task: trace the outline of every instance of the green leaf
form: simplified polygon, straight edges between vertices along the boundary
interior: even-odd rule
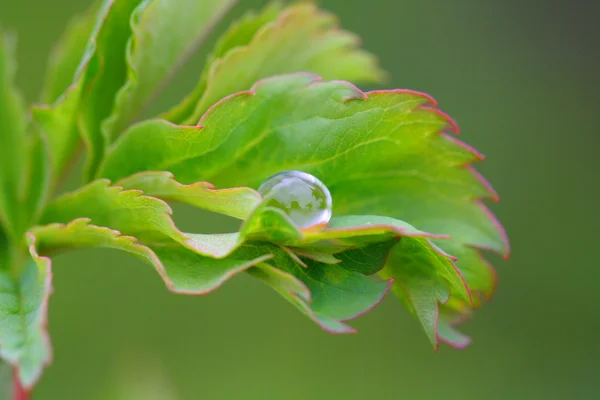
[[[332,218],[327,228],[319,231],[313,231],[308,234],[304,240],[304,243],[313,243],[329,241],[334,241],[339,244],[353,245],[367,243],[376,243],[386,241],[391,238],[404,237],[419,237],[428,238],[447,239],[448,237],[444,235],[433,234],[421,231],[409,224],[403,221],[388,217],[368,215],[348,215]]]
[[[383,299],[389,288],[389,282],[375,280],[353,271],[349,271],[337,265],[328,265],[307,259],[306,267],[299,264],[285,252],[274,250],[270,250],[274,255],[273,260],[267,262],[277,267],[262,264],[257,268],[253,268],[249,272],[266,283],[327,331],[334,333],[352,333],[356,331],[343,323],[367,312],[377,305]]]
[[[299,230],[282,210],[268,206],[264,201],[244,222],[239,232],[224,234],[187,234],[191,239],[189,243],[202,254],[218,258],[226,257],[248,241],[266,241],[285,245],[293,248],[295,253],[302,253],[305,247],[308,247],[307,258],[318,261],[328,254],[340,253],[359,246],[370,244],[368,247],[372,254],[363,254],[367,249],[362,247],[355,249],[355,253],[338,256],[335,262],[324,262],[330,264],[335,264],[340,261],[348,261],[349,268],[370,275],[377,271],[368,272],[373,265],[383,262],[392,245],[399,237],[443,238],[443,236],[422,232],[404,222],[385,217],[371,216],[356,216],[334,217],[327,228],[319,227]],[[314,253],[316,243],[321,254],[315,258]],[[389,250],[381,254],[377,253],[383,249]]]
[[[254,252],[255,250],[250,251],[246,248],[242,248],[225,259],[216,259],[200,255],[182,247],[157,247],[153,249],[163,264],[166,272],[166,276],[171,285],[171,290],[178,293],[196,295],[206,294],[221,286],[228,279],[237,274],[245,271],[253,266],[272,258],[272,255],[265,251]]]
[[[446,303],[451,295],[466,302],[471,302],[470,293],[465,281],[452,262],[450,257],[426,239],[420,238],[403,238],[393,249],[384,268],[380,273],[381,278],[395,280],[391,290],[404,302],[407,307],[419,320],[424,329],[427,336],[437,351],[439,345],[438,330],[439,303]]]
[[[210,32],[237,0],[210,0],[206,1],[182,0],[174,4],[172,0],[155,0],[145,1],[131,14],[132,35],[127,46],[127,80],[124,86],[119,90],[111,116],[103,126],[105,138],[108,144],[131,123],[186,59],[206,38]]]
[[[198,182],[191,185],[183,185],[173,179],[173,175],[168,172],[142,172],[116,182],[116,185],[128,190],[141,190],[146,195],[158,198],[167,201],[174,201],[188,204],[203,209],[242,219],[246,219],[262,200],[259,193],[249,188],[237,188],[216,190],[209,182]]]
[[[101,247],[115,248],[128,252],[153,265],[162,277],[169,289],[177,293],[190,294],[205,294],[219,287],[231,277],[248,269],[256,277],[258,268],[271,278],[259,276],[327,330],[342,333],[355,331],[342,323],[367,311],[379,303],[389,288],[389,284],[337,266],[326,265],[310,261],[307,270],[279,246],[267,244],[246,244],[225,259],[215,259],[202,256],[180,246],[145,245],[134,238],[120,235],[118,231],[89,224],[89,219],[78,219],[68,224],[55,224],[34,228],[30,235],[35,237],[40,254],[46,254],[65,249]],[[295,293],[290,300],[289,291]],[[265,263],[273,263],[276,268]]]
[[[133,12],[143,0],[120,0],[112,2],[110,11],[104,23],[95,40],[95,53],[90,59],[87,68],[81,94],[81,102],[78,115],[78,127],[87,148],[87,154],[85,170],[85,178],[90,179],[103,156],[108,143],[102,131],[102,122],[111,115],[114,104],[116,94],[125,83],[127,78],[126,47],[132,32],[130,24],[130,19]]]
[[[25,179],[26,185],[21,208],[27,214],[25,218],[27,222],[25,226],[31,226],[37,223],[41,215],[42,210],[49,198],[50,182],[51,177],[49,151],[46,139],[43,133],[34,128],[32,134],[28,135],[27,152],[27,166]]]
[[[199,100],[206,89],[211,67],[221,58],[227,54],[230,50],[248,45],[256,33],[265,25],[275,20],[283,8],[280,1],[275,1],[268,4],[262,11],[258,13],[254,10],[250,10],[241,18],[230,25],[226,32],[221,35],[212,52],[207,59],[200,79],[197,85],[191,93],[179,104],[165,114],[164,118],[170,121],[180,123],[186,120],[193,114]]]
[[[34,246],[35,238],[29,237],[31,259],[19,278],[15,278],[8,273],[0,271],[0,357],[15,367],[19,378],[24,387],[30,389],[39,377],[43,369],[50,361],[51,355],[48,336],[46,330],[47,304],[52,288],[51,282],[52,278],[50,260],[46,258],[38,256]]]
[[[427,95],[405,90],[362,92],[352,85],[338,81],[323,82],[308,73],[269,78],[258,83],[250,91],[238,93],[219,103],[203,116],[198,127],[182,127],[158,120],[135,126],[111,149],[100,175],[115,179],[145,170],[170,170],[180,182],[209,181],[220,187],[247,186],[257,188],[264,179],[284,170],[298,170],[314,174],[329,187],[334,200],[334,215],[351,215],[370,214],[385,215],[404,221],[425,231],[452,236],[450,240],[435,243],[460,260],[456,264],[473,290],[476,305],[481,293],[489,297],[495,284],[493,271],[479,254],[478,249],[492,250],[507,255],[509,248],[505,232],[481,200],[485,198],[498,199],[493,189],[470,165],[484,158],[473,149],[443,132],[458,130],[451,119],[436,108],[437,104]]]
[[[230,277],[272,257],[268,252],[250,254],[246,251],[239,251],[226,260],[219,260],[199,255],[174,243],[167,245],[155,245],[140,242],[134,237],[121,235],[119,231],[90,224],[90,219],[84,218],[79,218],[67,224],[52,224],[32,229],[31,233],[37,240],[39,250],[42,255],[62,250],[80,248],[111,248],[125,251],[150,264],[154,267],[165,282],[168,289],[176,293],[193,294],[205,294],[219,287]]]
[[[72,83],[79,65],[88,45],[88,39],[91,35],[96,22],[96,15],[102,2],[96,0],[92,6],[82,14],[74,17],[68,24],[63,33],[54,46],[50,55],[42,92],[41,97],[41,101],[46,104],[54,103],[68,88]]]
[[[248,16],[224,35],[224,39],[218,44],[213,56],[208,59],[210,63],[198,85],[185,101],[164,117],[178,123],[195,125],[203,114],[214,104],[221,99],[236,92],[248,89],[255,81],[274,75],[302,71],[317,73],[328,79],[345,79],[355,82],[379,82],[384,74],[378,67],[374,57],[368,53],[358,49],[359,39],[354,34],[340,30],[336,17],[318,9],[314,4],[304,3],[291,6],[281,12],[276,20],[272,21],[275,8],[268,8],[262,13],[256,16]]]
[[[125,47],[130,36],[129,16],[141,0],[104,0],[99,8],[93,28],[85,46],[85,51],[76,69],[70,85],[54,104],[33,106],[33,116],[48,137],[53,165],[53,182],[59,177],[72,159],[81,135],[87,147],[88,157],[86,164],[86,171],[93,170],[103,154],[105,145],[100,124],[111,112],[115,94],[125,82],[126,76]],[[67,50],[69,59],[75,56],[70,53],[77,51],[77,44]],[[67,68],[72,70],[72,66],[68,63]]]
[[[7,234],[14,238],[19,238],[22,233],[24,223],[19,205],[23,189],[26,154],[26,139],[27,120],[24,100],[13,84],[16,72],[15,51],[15,38],[3,33],[0,29],[0,225],[4,226]]]
[[[464,313],[452,313],[445,309],[447,305],[444,305],[440,310],[439,320],[438,321],[438,332],[439,340],[457,349],[462,349],[466,347],[471,343],[471,339],[466,335],[456,330],[454,326],[458,324],[464,320],[466,315]]]
[[[109,227],[117,230],[126,235],[133,236],[145,241],[154,242],[168,241],[170,239],[177,241],[185,241],[185,236],[175,227],[171,218],[171,208],[161,200],[143,195],[140,191],[131,190],[125,191],[118,187],[111,187],[109,182],[105,180],[99,180],[85,186],[74,192],[66,194],[51,202],[46,209],[41,221],[42,224],[55,223],[66,223],[79,218],[89,218],[94,225]]]
[[[213,249],[222,246],[224,240],[229,240],[227,235],[207,235],[184,233],[177,229],[171,217],[172,211],[168,204],[159,199],[145,195],[139,190],[125,190],[118,186],[110,186],[110,182],[106,180],[100,180],[91,183],[74,192],[65,194],[49,204],[41,220],[42,224],[57,223],[68,223],[79,218],[89,218],[94,225],[108,227],[115,229],[125,235],[136,237],[143,243],[171,247],[176,243],[203,256],[218,257],[214,254]],[[227,247],[228,251],[221,258],[232,253],[242,243],[236,244],[235,248]],[[223,199],[229,199],[228,191],[221,191]],[[243,194],[244,189],[238,191]]]
[[[336,333],[355,333],[353,328],[336,319],[327,317],[323,315],[317,316],[314,311],[310,308],[310,291],[302,282],[293,275],[271,266],[265,264],[261,264],[256,268],[249,269],[249,273],[256,278],[259,279],[271,287],[283,297],[320,326],[327,332]]]
[[[399,238],[395,238],[377,243],[371,243],[364,246],[359,246],[340,253],[336,256],[340,266],[346,270],[359,272],[364,275],[373,275],[383,268],[390,252],[396,244]]]

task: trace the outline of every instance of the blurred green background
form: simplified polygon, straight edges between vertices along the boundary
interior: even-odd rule
[[[50,308],[50,330],[56,355],[35,393],[35,399],[345,399],[600,399],[600,314],[598,310],[600,271],[598,257],[599,203],[600,29],[600,3],[589,1],[551,2],[540,0],[419,0],[322,0],[322,6],[340,15],[344,26],[364,37],[365,47],[380,56],[383,66],[393,74],[388,87],[403,87],[428,92],[438,99],[442,108],[460,122],[462,137],[489,157],[477,167],[499,191],[502,202],[490,205],[508,230],[514,252],[508,263],[492,255],[500,280],[498,295],[463,327],[473,338],[473,345],[461,352],[445,346],[435,355],[418,324],[392,296],[371,313],[352,324],[360,330],[358,335],[332,336],[323,332],[267,287],[243,275],[207,297],[187,297],[170,294],[152,268],[118,252],[88,251],[61,256],[54,261],[55,289]],[[0,0],[0,24],[20,33],[20,85],[31,102],[36,99],[49,49],[70,16],[88,6],[90,0]],[[194,85],[203,57],[202,52],[185,68],[156,107],[163,110]],[[176,218],[200,229],[215,229],[202,216],[178,207]],[[233,16],[262,1],[241,1]]]

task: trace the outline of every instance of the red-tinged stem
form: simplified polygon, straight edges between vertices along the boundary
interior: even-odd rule
[[[17,371],[15,370],[13,377],[13,400],[30,400],[29,394],[28,393],[23,387],[19,379]]]

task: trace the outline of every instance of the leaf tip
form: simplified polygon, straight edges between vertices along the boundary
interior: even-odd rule
[[[511,249],[510,242],[507,233],[505,229],[498,219],[482,201],[478,199],[474,201],[492,223],[500,236],[502,243],[502,247],[498,249],[489,248],[489,250],[493,251],[499,254],[506,260],[510,259]]]

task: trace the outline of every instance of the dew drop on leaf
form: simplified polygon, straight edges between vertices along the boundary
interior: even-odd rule
[[[276,174],[264,181],[258,190],[269,206],[283,210],[296,225],[302,229],[316,225],[327,224],[331,218],[332,212],[332,199],[328,188],[317,178],[310,174],[298,171],[287,171]]]

